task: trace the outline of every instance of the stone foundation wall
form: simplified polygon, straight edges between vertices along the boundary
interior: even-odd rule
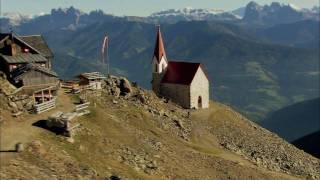
[[[155,94],[159,95],[160,93],[160,83],[163,77],[163,73],[159,74],[160,73],[153,73],[152,80],[152,89],[155,93]]]
[[[160,87],[160,95],[170,99],[174,102],[180,105],[185,108],[190,108],[190,89],[188,85],[184,85],[167,83],[162,83]]]

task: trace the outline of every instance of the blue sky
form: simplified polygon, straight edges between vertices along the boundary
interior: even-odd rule
[[[1,13],[8,12],[18,12],[24,14],[30,14],[34,15],[42,13],[49,13],[52,8],[56,8],[61,7],[63,8],[73,6],[87,12],[92,10],[101,9],[107,13],[111,14],[120,15],[126,15],[145,16],[149,15],[153,12],[159,11],[167,9],[188,7],[201,8],[215,9],[220,10],[232,10],[245,5],[250,1],[248,0],[0,0],[1,4]],[[291,3],[296,5],[300,7],[305,7],[309,8],[319,4],[319,0],[278,0],[278,2],[287,3]],[[262,5],[270,3],[277,0],[256,0],[256,2]]]

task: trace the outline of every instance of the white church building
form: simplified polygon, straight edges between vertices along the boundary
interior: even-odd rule
[[[152,63],[153,68],[152,81],[152,89],[158,96],[162,97],[167,98],[180,105],[185,108],[191,109],[208,108],[209,106],[209,81],[207,75],[204,70],[200,63],[195,63],[179,61],[168,61],[166,55],[165,48],[160,29],[159,25],[158,29],[156,41]]]

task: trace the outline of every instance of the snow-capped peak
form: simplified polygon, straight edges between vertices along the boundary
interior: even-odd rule
[[[171,9],[158,12],[151,14],[150,18],[151,17],[168,16],[187,16],[202,17],[208,15],[214,15],[223,13],[225,11],[220,10],[216,10],[202,9],[198,9],[190,7],[185,7],[187,8],[179,9]]]
[[[158,12],[152,14],[148,17],[152,20],[160,21],[165,22],[170,22],[172,23],[180,21],[207,21],[220,20],[218,21],[224,20],[229,21],[238,20],[242,18],[238,16],[237,16],[230,12],[224,12],[223,10],[203,9],[198,8],[186,7],[187,8],[179,9],[171,9]]]
[[[1,18],[5,18],[9,19],[10,23],[10,24],[15,26],[20,24],[21,22],[30,20],[31,19],[35,16],[31,15],[27,15],[14,12],[6,12],[1,15]]]
[[[5,12],[7,13],[3,13],[1,17],[12,19],[17,19],[15,20],[24,19],[30,19],[34,16],[30,15],[27,15],[14,12]]]
[[[301,11],[302,9],[296,5],[291,3],[287,4],[288,6],[297,11]]]

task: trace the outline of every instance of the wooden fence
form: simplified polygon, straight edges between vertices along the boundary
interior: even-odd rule
[[[73,81],[61,81],[60,83],[60,87],[66,89],[71,89],[79,87],[79,82]]]
[[[73,87],[74,86],[69,84],[63,83],[61,83],[61,88],[68,89],[72,89]]]
[[[76,106],[75,108],[75,112],[78,112],[88,108],[90,104],[90,102],[86,102],[88,103],[84,103]]]
[[[40,114],[44,112],[48,111],[56,107],[56,100],[57,98],[56,97],[52,99],[52,100],[44,102],[40,104],[34,105],[34,107],[35,113]]]

